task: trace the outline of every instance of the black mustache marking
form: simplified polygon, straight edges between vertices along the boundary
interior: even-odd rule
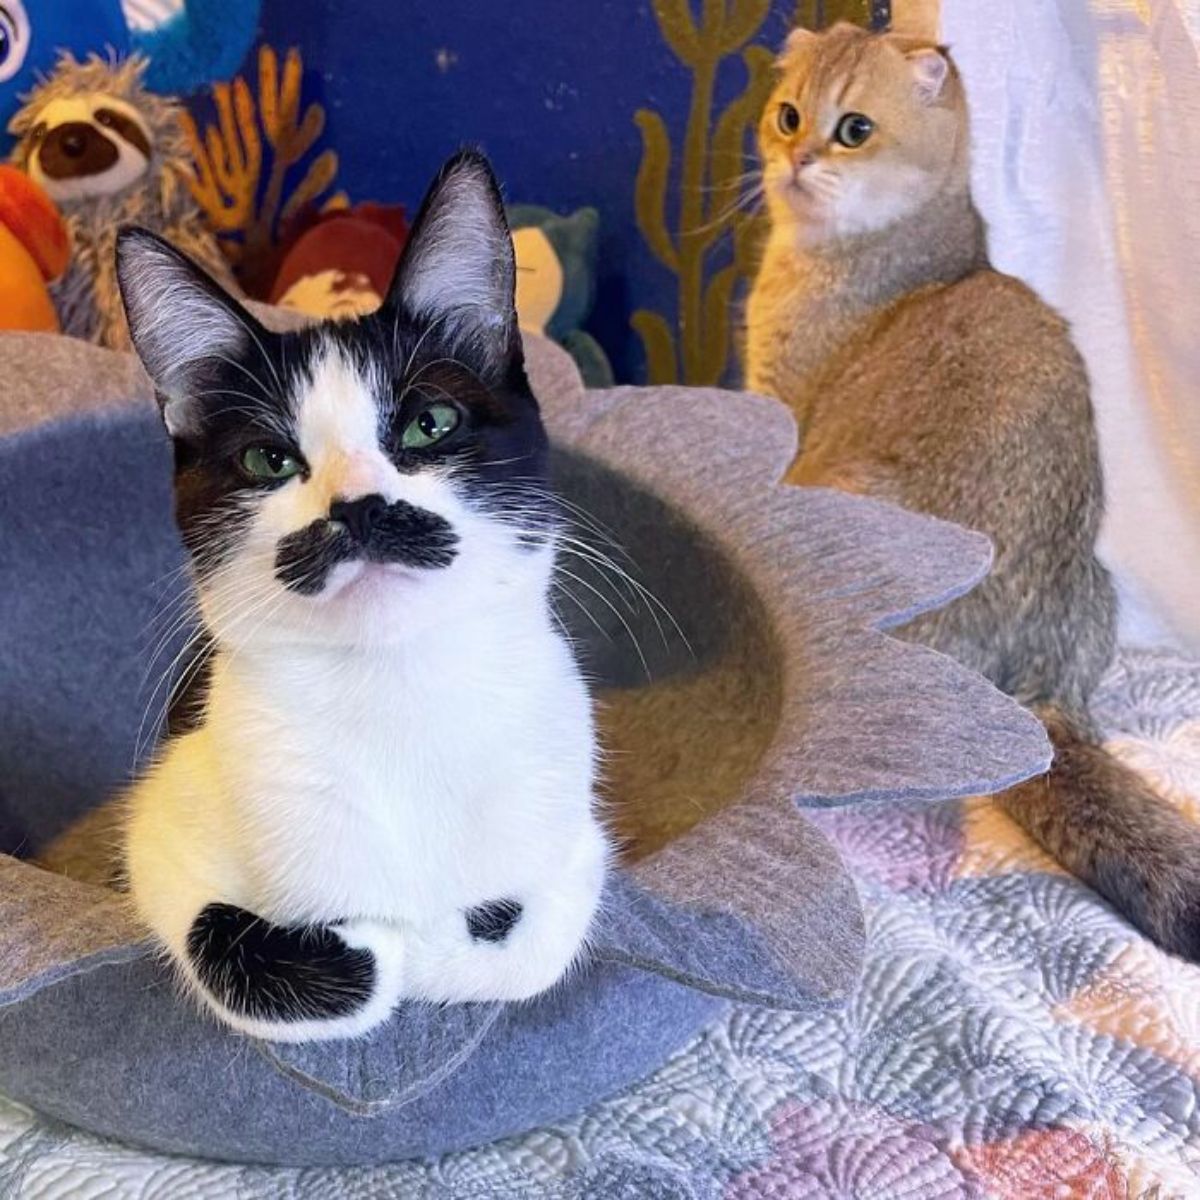
[[[342,562],[356,560],[431,569],[448,567],[456,557],[458,537],[448,521],[436,514],[403,501],[396,501],[374,519],[365,538],[357,539],[345,525],[323,518],[281,539],[276,552],[275,575],[284,586],[300,595],[313,596],[324,590],[330,571]]]

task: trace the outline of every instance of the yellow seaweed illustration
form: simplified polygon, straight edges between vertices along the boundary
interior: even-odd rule
[[[877,0],[798,0],[793,18],[793,24],[813,29],[821,29],[840,21],[846,21],[864,26],[873,26],[877,28],[889,22],[891,4]]]
[[[697,13],[691,0],[652,0],[652,8],[664,39],[679,61],[692,72],[692,94],[676,165],[667,124],[659,113],[643,107],[633,116],[642,139],[642,156],[634,186],[635,219],[652,255],[677,278],[677,310],[674,328],[663,314],[640,308],[630,320],[643,343],[649,382],[711,385],[720,382],[727,369],[732,340],[732,307],[737,283],[753,274],[763,222],[739,207],[749,138],[772,86],[773,49],[749,43],[764,30],[772,0],[700,0]],[[873,0],[799,0],[793,22],[815,28],[841,20],[870,24]],[[742,62],[745,86],[714,118],[716,84],[721,67],[736,54]],[[678,187],[677,222],[672,230],[667,203],[674,168]],[[714,268],[711,260],[731,257],[723,242],[732,236],[732,260]]]
[[[183,119],[196,168],[190,187],[229,259],[237,266],[243,283],[253,295],[261,281],[252,278],[268,260],[282,228],[290,218],[329,192],[337,176],[338,160],[335,151],[325,148],[310,160],[295,183],[293,169],[301,167],[325,130],[325,109],[314,101],[301,110],[302,61],[298,48],[288,49],[281,68],[275,49],[264,45],[258,50],[258,107],[243,76],[212,87],[218,123],[206,127],[202,136],[194,120],[185,113]],[[342,193],[327,198],[323,207],[342,207],[348,202]]]

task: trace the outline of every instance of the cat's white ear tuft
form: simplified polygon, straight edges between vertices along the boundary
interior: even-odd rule
[[[447,162],[432,185],[419,212],[389,292],[389,303],[397,304],[417,320],[444,320],[448,333],[467,331],[475,334],[494,335],[499,344],[506,345],[516,330],[514,251],[497,183],[487,160],[477,152],[464,151]]]
[[[918,98],[924,103],[929,104],[934,103],[943,93],[950,71],[949,61],[941,50],[931,47],[924,47],[908,53],[906,57],[910,65]]]
[[[186,431],[193,422],[191,395],[197,379],[215,359],[236,357],[247,348],[253,321],[217,283],[169,243],[143,229],[132,228],[121,231],[116,244],[117,274],[133,345],[155,387],[168,431],[173,435]]]

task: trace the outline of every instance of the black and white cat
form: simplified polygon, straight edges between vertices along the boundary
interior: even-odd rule
[[[594,736],[590,699],[549,604],[555,533],[545,488],[546,436],[525,374],[515,312],[513,252],[497,187],[486,160],[466,152],[447,162],[427,196],[383,308],[357,321],[274,335],[187,260],[150,234],[132,229],[118,239],[118,275],[135,346],[155,385],[175,453],[176,517],[192,562],[199,612],[211,647],[186,724],[128,796],[126,867],[135,908],[197,993],[228,1024],[256,1036],[295,1041],[358,1035],[385,1019],[400,998],[459,1001],[527,998],[552,986],[576,961],[594,918],[610,850],[593,808]]]

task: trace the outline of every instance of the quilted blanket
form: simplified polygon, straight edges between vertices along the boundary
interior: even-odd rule
[[[870,941],[864,976],[848,1007],[838,1015],[795,1015],[740,1006],[650,1079],[572,1121],[514,1140],[435,1161],[356,1171],[263,1169],[168,1159],[99,1141],[0,1101],[0,1197],[9,1200],[102,1196],[107,1200],[318,1200],[328,1197],[469,1200],[751,1200],[762,1198],[889,1200],[1200,1197],[1200,969],[1159,952],[1037,850],[985,798],[937,805],[825,812],[816,817],[853,865],[867,912]],[[1097,708],[1113,750],[1200,820],[1200,667],[1168,651],[1123,652],[1108,676]]]

